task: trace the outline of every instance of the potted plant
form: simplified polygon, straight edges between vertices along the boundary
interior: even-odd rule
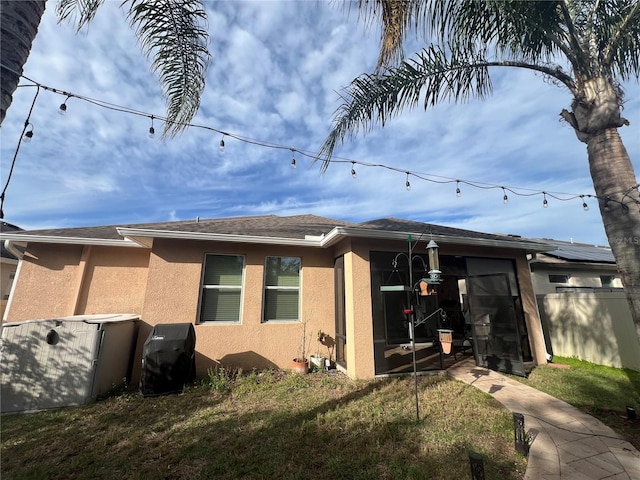
[[[302,335],[300,343],[299,343],[297,356],[292,360],[292,370],[297,373],[306,374],[309,369],[309,363],[306,357],[306,320],[302,322]]]
[[[310,365],[313,371],[323,371],[325,368],[325,364],[326,358],[320,352],[320,346],[323,345],[323,340],[326,334],[323,333],[322,330],[319,330],[317,336],[317,341],[318,341],[317,345],[316,354],[310,356]]]

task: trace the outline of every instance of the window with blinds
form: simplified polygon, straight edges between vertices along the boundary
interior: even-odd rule
[[[199,323],[224,322],[231,322],[238,323],[240,319],[242,300],[242,292],[244,265],[244,256],[238,255],[229,255],[207,254],[205,258]]]
[[[265,268],[265,283],[263,321],[299,321],[300,287],[300,279],[301,259],[298,257],[266,257]]]

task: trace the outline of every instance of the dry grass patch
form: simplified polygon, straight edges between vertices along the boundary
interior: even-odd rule
[[[145,398],[138,394],[121,394],[85,407],[2,417],[2,478],[25,479],[85,478],[90,479],[191,479],[206,478],[229,479],[336,479],[436,479],[467,478],[469,474],[468,451],[484,454],[486,478],[506,480],[523,478],[526,460],[514,452],[511,415],[489,396],[467,385],[441,377],[420,377],[419,382],[421,421],[416,422],[413,378],[353,381],[341,375],[310,374],[305,376],[266,372],[240,376],[227,374],[211,378],[179,395]]]

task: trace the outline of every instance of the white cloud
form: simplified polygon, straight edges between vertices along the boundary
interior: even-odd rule
[[[603,243],[605,236],[594,200],[588,213],[582,211],[580,200],[560,202],[550,198],[548,208],[542,209],[542,198],[509,195],[509,204],[502,204],[502,189],[480,189],[462,183],[462,197],[455,197],[455,183],[438,184],[411,177],[412,191],[405,191],[406,170],[439,181],[458,179],[553,192],[592,193],[584,144],[579,143],[570,128],[558,122],[559,111],[571,102],[566,92],[527,72],[505,71],[494,76],[494,94],[486,100],[405,112],[384,126],[350,140],[336,152],[339,157],[391,166],[400,171],[356,165],[357,179],[351,179],[351,162],[332,164],[324,175],[301,151],[316,152],[328,132],[332,115],[340,102],[337,92],[359,74],[373,70],[380,36],[375,29],[365,33],[356,16],[323,2],[208,2],[212,60],[202,104],[195,123],[284,148],[270,149],[225,137],[226,152],[218,152],[219,133],[193,127],[172,140],[147,139],[150,118],[109,111],[71,97],[65,118],[55,112],[66,97],[41,90],[31,118],[35,134],[33,142],[21,147],[5,205],[6,220],[26,228],[146,222],[186,218],[260,214],[315,214],[359,222],[390,215],[479,230]],[[48,7],[24,74],[49,86],[161,116],[165,108],[157,80],[149,71],[149,61],[143,56],[118,2],[105,2],[88,31],[76,35],[71,25],[56,25],[53,6]],[[1,129],[2,177],[3,181],[36,89],[20,87]],[[640,156],[640,91],[636,83],[626,85],[627,99],[624,113],[633,126],[619,129],[637,170]],[[296,148],[297,169],[290,168],[291,148]],[[159,135],[163,124],[156,120]]]

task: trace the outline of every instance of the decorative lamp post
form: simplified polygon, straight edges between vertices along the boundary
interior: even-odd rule
[[[446,314],[442,308],[439,308],[434,312],[424,318],[417,320],[414,305],[416,298],[416,294],[421,295],[428,295],[426,288],[422,290],[422,282],[435,285],[440,283],[441,272],[439,268],[438,246],[436,242],[432,240],[427,244],[429,271],[427,271],[426,264],[423,258],[419,255],[414,255],[414,248],[423,236],[424,231],[414,243],[412,235],[408,235],[408,253],[401,252],[397,254],[392,262],[394,272],[397,271],[399,258],[403,257],[407,259],[408,264],[409,282],[409,286],[401,285],[380,285],[380,292],[393,292],[400,291],[409,292],[408,299],[408,306],[404,309],[404,313],[408,318],[412,354],[416,411],[416,417],[419,422],[420,418],[417,372],[415,328],[423,323],[433,316],[437,314],[441,315],[443,319],[446,319]],[[414,284],[413,271],[413,264],[416,259],[421,260],[427,278],[423,278]],[[442,363],[442,353],[441,355],[441,365]]]

